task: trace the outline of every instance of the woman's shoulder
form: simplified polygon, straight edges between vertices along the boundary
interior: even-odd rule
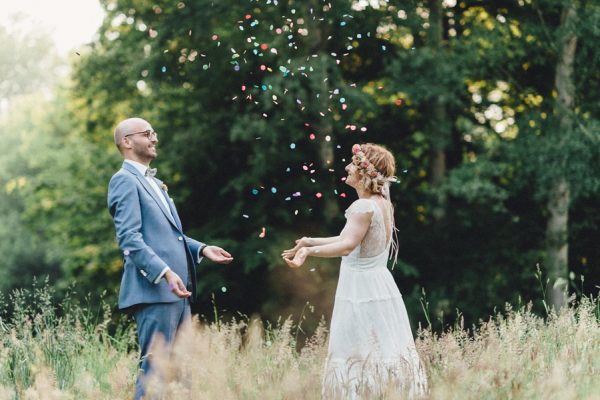
[[[375,205],[372,199],[361,198],[354,201],[346,210],[345,215],[347,218],[349,214],[358,213],[370,213],[375,211]]]

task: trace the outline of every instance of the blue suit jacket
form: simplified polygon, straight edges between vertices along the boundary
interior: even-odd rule
[[[165,279],[161,279],[156,285],[154,282],[167,265],[191,288],[192,295],[189,301],[193,302],[196,296],[195,267],[201,261],[195,257],[205,245],[184,235],[181,223],[172,200],[161,187],[161,191],[169,204],[172,217],[168,212],[154,190],[138,170],[127,162],[110,180],[108,191],[108,207],[115,225],[118,244],[124,255],[124,268],[119,295],[119,308],[124,309],[139,304],[164,303],[179,301],[178,297],[171,292]],[[163,183],[159,180],[154,178],[160,188]]]

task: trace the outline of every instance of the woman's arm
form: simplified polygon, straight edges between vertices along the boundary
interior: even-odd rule
[[[316,238],[310,237],[300,239],[306,239],[306,243],[307,243],[305,247],[310,247],[323,245],[327,244],[332,243],[340,239],[340,235],[337,236],[320,238]]]
[[[288,257],[284,252],[284,261],[291,267],[298,267],[302,265],[308,256],[321,257],[338,257],[347,255],[361,243],[369,228],[373,212],[362,212],[348,215],[348,219],[346,224],[339,236],[325,239],[331,239],[325,243],[308,247],[301,247],[293,255],[293,260],[288,253]]]
[[[305,247],[309,247],[327,244],[334,242],[339,240],[339,235],[334,237],[317,238],[307,237],[303,237],[295,241],[296,245],[293,248],[283,251],[282,256],[285,258],[293,258],[299,249]]]

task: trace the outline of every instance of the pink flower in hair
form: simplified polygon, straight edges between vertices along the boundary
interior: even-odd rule
[[[355,154],[359,153],[361,150],[361,148],[359,144],[354,144],[352,148],[352,153]]]
[[[373,178],[377,177],[378,173],[376,170],[372,170],[370,174],[372,178]]]

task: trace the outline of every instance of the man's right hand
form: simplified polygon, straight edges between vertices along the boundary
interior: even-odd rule
[[[187,290],[186,287],[180,277],[176,273],[169,269],[164,276],[169,286],[169,289],[177,296],[181,298],[185,298],[190,297],[192,293]]]

